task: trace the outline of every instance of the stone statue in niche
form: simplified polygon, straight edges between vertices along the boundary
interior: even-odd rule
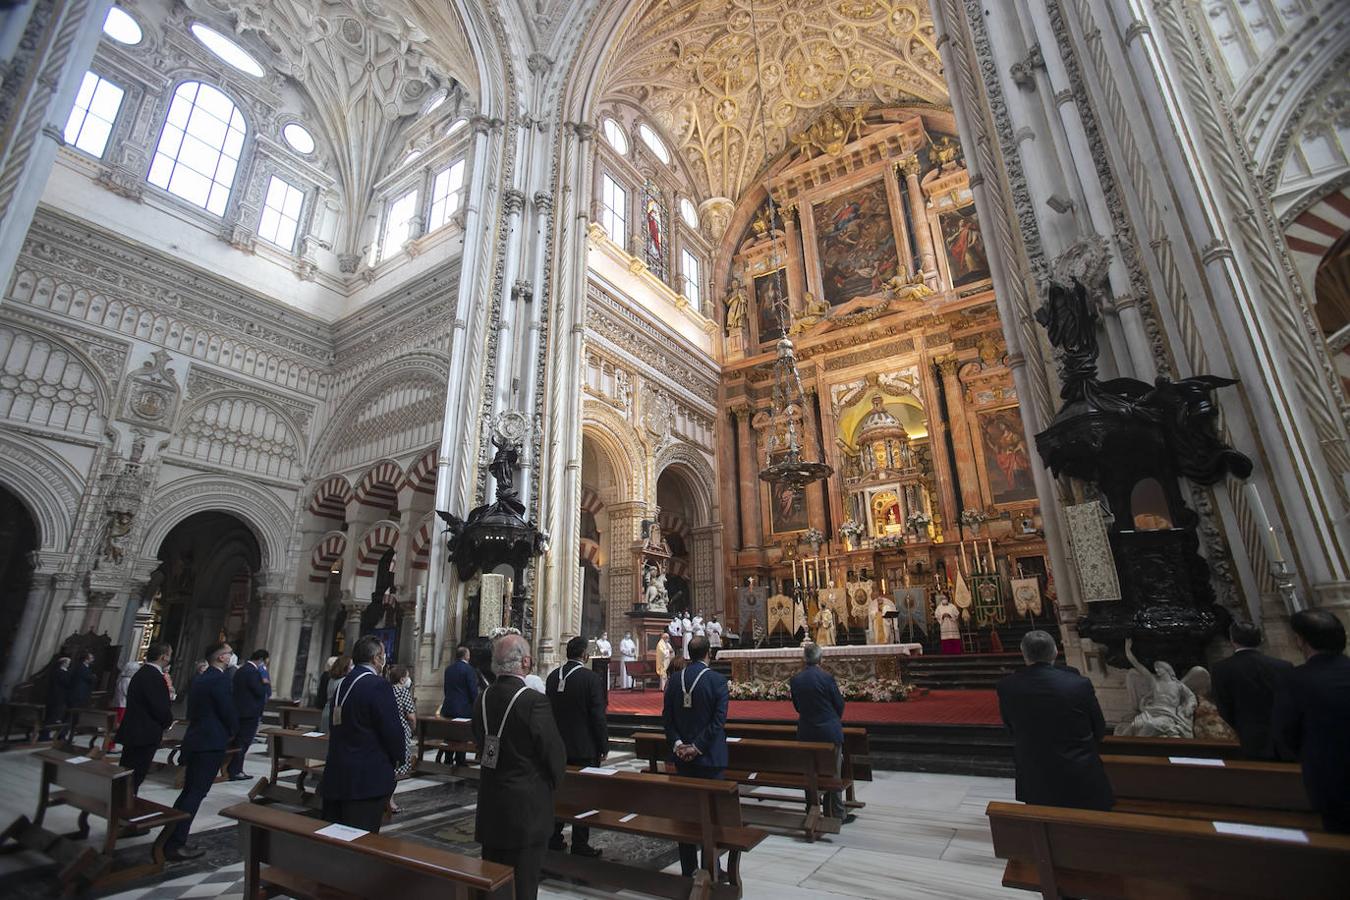
[[[742,334],[746,322],[747,300],[745,292],[738,286],[727,299],[725,323],[726,321],[726,335]]]
[[[1177,678],[1171,665],[1161,660],[1155,661],[1152,672],[1142,664],[1134,654],[1132,639],[1126,639],[1124,652],[1132,668],[1126,679],[1129,696],[1137,712],[1133,719],[1117,726],[1115,734],[1125,736],[1193,738],[1194,732],[1193,721],[1197,703],[1196,695],[1187,684]]]
[[[666,584],[666,576],[664,564],[651,562],[646,562],[643,567],[644,600],[649,612],[666,612],[668,608],[669,596]]]

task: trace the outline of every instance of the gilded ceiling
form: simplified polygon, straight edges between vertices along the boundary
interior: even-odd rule
[[[738,199],[765,164],[786,146],[790,136],[806,128],[824,109],[849,102],[877,105],[949,104],[927,0],[644,0],[622,29],[602,78],[605,100],[633,102],[651,116],[674,141],[706,196]],[[766,150],[761,119],[769,136]]]

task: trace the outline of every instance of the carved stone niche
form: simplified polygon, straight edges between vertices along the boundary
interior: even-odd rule
[[[167,367],[172,358],[164,350],[155,350],[150,360],[145,361],[139,370],[130,374],[124,381],[118,407],[120,420],[142,428],[164,432],[171,431],[181,402],[182,392],[172,368]]]

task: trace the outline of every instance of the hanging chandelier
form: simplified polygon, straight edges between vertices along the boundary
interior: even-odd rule
[[[789,337],[791,320],[786,297],[782,297],[776,310],[782,336],[777,344],[777,353],[773,367],[774,381],[771,401],[774,432],[768,443],[765,467],[759,473],[760,479],[801,490],[807,485],[826,479],[834,473],[832,467],[822,461],[804,460],[800,426],[805,420],[806,399],[802,386],[793,343]],[[765,110],[766,100],[763,87],[763,66],[755,6],[752,2],[750,6],[750,18],[757,68],[761,76],[756,85],[760,95],[759,111],[761,136],[767,157],[770,147]],[[772,253],[777,257],[780,232],[775,201],[771,190],[767,197],[767,230],[773,245]]]
[[[758,475],[763,480],[780,484],[786,484],[799,489],[809,484],[826,479],[833,473],[832,467],[823,462],[804,459],[799,423],[803,423],[806,399],[802,386],[793,343],[786,335],[778,341],[771,402],[775,434],[769,441],[767,465]]]

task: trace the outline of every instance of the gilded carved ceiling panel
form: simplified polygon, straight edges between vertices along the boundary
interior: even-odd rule
[[[707,196],[738,199],[766,162],[787,146],[789,137],[805,129],[824,110],[842,103],[885,105],[948,104],[948,97],[927,0],[645,0],[624,27],[603,78],[606,100],[633,102],[643,109],[677,142],[681,154]]]

